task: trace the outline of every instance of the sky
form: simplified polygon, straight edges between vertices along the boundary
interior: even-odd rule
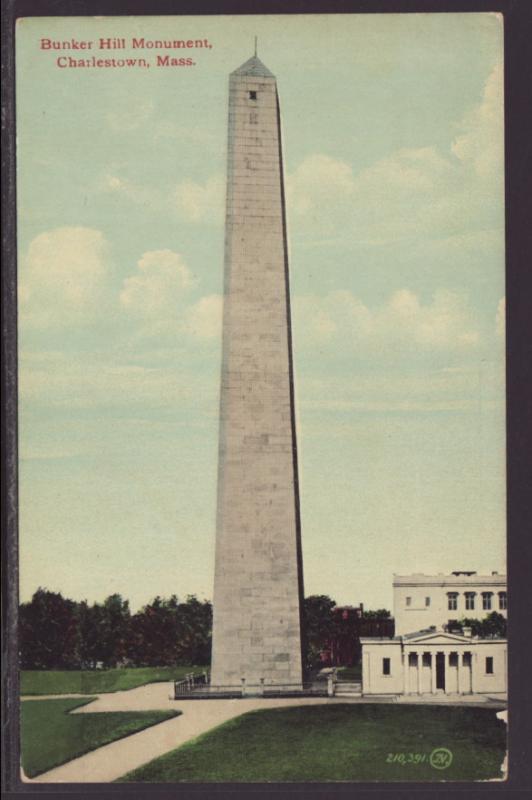
[[[137,609],[157,595],[212,597],[220,376],[228,74],[249,58],[257,35],[259,57],[277,77],[281,106],[288,223],[305,594],[328,594],[339,603],[391,608],[393,573],[505,570],[504,223],[502,17],[492,13],[312,16],[57,18],[21,20],[17,29],[17,115],[19,298],[20,597],[27,601],[39,586],[92,603],[118,591]],[[149,67],[58,67],[57,57],[144,59]],[[132,37],[154,40],[207,40],[211,46],[184,50],[131,49]],[[94,42],[91,49],[41,49],[41,40]],[[126,38],[126,50],[98,50],[99,37]],[[190,66],[157,66],[157,54],[192,58]]]

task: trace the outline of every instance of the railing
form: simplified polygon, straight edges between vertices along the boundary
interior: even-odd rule
[[[174,697],[186,695],[195,690],[195,688],[202,687],[204,688],[209,685],[209,675],[205,670],[202,674],[191,673],[187,673],[183,679],[174,681]]]
[[[256,697],[273,698],[282,697],[317,696],[327,696],[329,691],[325,683],[309,682],[277,685],[267,684],[263,681],[258,684],[248,684],[243,678],[240,684],[224,685],[211,685],[206,678],[206,673],[202,676],[196,676],[192,672],[183,679],[174,681],[174,698],[201,699]]]

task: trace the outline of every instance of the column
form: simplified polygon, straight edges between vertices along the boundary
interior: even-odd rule
[[[432,651],[431,652],[431,693],[434,694],[436,693],[436,659],[437,653]]]
[[[458,651],[458,657],[457,680],[457,689],[459,694],[464,694],[464,680],[463,657],[463,651]]]
[[[472,693],[476,693],[477,677],[478,660],[478,655],[476,649],[471,651],[471,689]]]
[[[410,673],[409,664],[409,653],[403,652],[403,685],[404,695],[409,694],[410,690],[409,671]]]

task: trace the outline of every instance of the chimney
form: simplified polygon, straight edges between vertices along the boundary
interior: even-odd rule
[[[462,631],[464,637],[471,638],[472,634],[472,628],[469,626],[464,626]]]

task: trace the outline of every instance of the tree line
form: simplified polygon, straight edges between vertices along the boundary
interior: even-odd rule
[[[111,595],[102,603],[72,600],[39,587],[30,601],[19,605],[19,644],[21,669],[78,669],[111,668],[119,666],[145,667],[150,666],[209,665],[211,660],[212,606],[209,601],[201,601],[191,594],[181,601],[174,595],[169,598],[157,597],[134,614],[130,612],[129,602],[118,594]],[[351,633],[357,635],[357,631],[333,612],[336,602],[325,594],[305,597],[302,616],[303,648],[306,669],[312,669],[323,665],[322,655],[335,637]],[[375,620],[390,620],[390,611],[383,610],[363,612],[363,619],[373,624]]]
[[[39,588],[29,602],[21,604],[19,610],[19,645],[21,669],[93,669],[97,667],[110,668],[120,666],[171,666],[183,664],[208,664],[210,660],[212,617],[211,602],[198,600],[193,594],[180,602],[174,594],[168,599],[157,597],[133,615],[130,610],[129,603],[118,594],[111,595],[102,603],[77,602],[64,597],[60,594]]]

